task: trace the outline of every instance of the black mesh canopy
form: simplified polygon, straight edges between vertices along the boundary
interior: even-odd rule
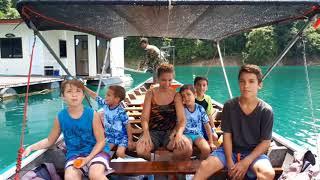
[[[28,25],[31,20],[39,31],[52,30],[69,30],[80,31],[107,38],[122,36],[139,36],[162,37],[180,38],[207,39],[215,40],[227,37],[227,36],[250,29],[282,22],[308,18],[319,12],[319,6],[320,0],[299,1],[275,0],[268,0],[261,1],[255,0],[247,1],[243,0],[215,1],[180,0],[172,1],[156,1],[148,0],[124,1],[100,0],[96,1],[88,0],[23,0],[18,3],[17,7],[20,14]]]

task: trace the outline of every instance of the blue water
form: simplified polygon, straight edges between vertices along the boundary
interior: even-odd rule
[[[320,66],[315,66],[309,67],[309,76],[311,84],[311,91],[313,103],[313,108],[314,118],[312,118],[310,102],[304,67],[300,66],[293,67],[277,67],[263,83],[263,89],[259,92],[259,96],[272,106],[275,114],[274,131],[294,142],[305,147],[311,147],[315,145],[315,135],[319,133],[320,119]],[[25,137],[25,144],[30,144],[46,137],[50,131],[54,118],[59,110],[64,107],[58,91],[47,94],[31,96],[29,99],[28,114],[28,119]],[[24,98],[12,100],[0,103],[0,169],[4,168],[15,161],[19,142],[23,112]],[[229,99],[229,96],[221,67],[195,67],[181,66],[176,68],[176,79],[183,83],[193,83],[194,76],[207,76],[209,79],[209,87],[208,94],[216,100],[222,103]],[[237,80],[238,67],[227,67],[226,70],[233,95],[234,97],[239,95]],[[150,76],[146,74],[131,73],[135,81],[127,89],[136,86]],[[99,93],[103,96],[106,90],[106,87]]]

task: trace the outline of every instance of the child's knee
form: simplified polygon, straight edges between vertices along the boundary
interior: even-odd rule
[[[264,169],[259,169],[257,172],[257,177],[260,179],[267,179],[265,180],[270,179],[274,179],[275,175],[275,172],[273,168],[262,168]]]
[[[200,149],[202,154],[208,156],[209,156],[209,155],[211,151],[210,147],[211,146],[208,145],[204,146]]]
[[[94,164],[90,166],[89,173],[89,179],[95,180],[97,179],[101,179],[101,177],[105,176],[105,166],[103,164],[97,163],[98,164]]]
[[[74,180],[81,179],[82,177],[82,173],[80,172],[81,171],[72,167],[69,167],[69,168],[65,170],[64,179],[69,180]]]

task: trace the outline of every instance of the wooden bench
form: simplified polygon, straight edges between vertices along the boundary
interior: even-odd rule
[[[196,160],[191,160],[193,161],[161,161],[139,162],[111,162],[110,165],[115,171],[113,174],[122,175],[146,175],[151,174],[158,175],[179,174],[194,174],[199,167],[200,165],[200,161]]]
[[[195,174],[195,173],[200,166],[201,162],[200,160],[191,160],[189,161],[159,161],[137,162],[111,162],[110,165],[114,170],[113,174],[118,175],[149,175],[151,174],[156,175],[189,174]],[[212,176],[222,176],[226,177],[227,173],[227,169],[223,169],[223,170],[217,172]],[[283,170],[281,167],[276,167],[274,168],[275,172],[277,178],[278,177],[282,174]]]

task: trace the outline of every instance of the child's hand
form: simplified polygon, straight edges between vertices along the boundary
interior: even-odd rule
[[[141,143],[144,147],[146,151],[151,151],[152,149],[152,143],[150,135],[148,135],[144,134],[141,139]]]
[[[209,144],[211,151],[213,151],[218,148],[213,144],[215,143],[209,143]]]
[[[29,146],[23,151],[22,155],[22,159],[23,158],[27,156],[29,156],[29,155],[32,151],[31,146]]]
[[[73,165],[74,167],[79,169],[86,165],[88,162],[87,158],[81,157],[80,157],[75,160]]]

